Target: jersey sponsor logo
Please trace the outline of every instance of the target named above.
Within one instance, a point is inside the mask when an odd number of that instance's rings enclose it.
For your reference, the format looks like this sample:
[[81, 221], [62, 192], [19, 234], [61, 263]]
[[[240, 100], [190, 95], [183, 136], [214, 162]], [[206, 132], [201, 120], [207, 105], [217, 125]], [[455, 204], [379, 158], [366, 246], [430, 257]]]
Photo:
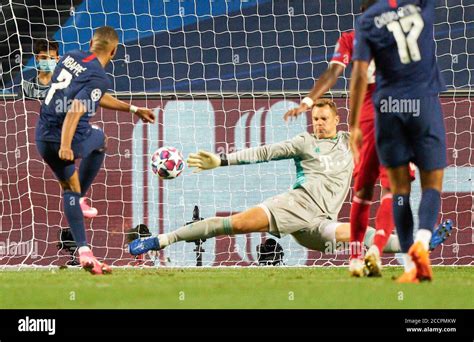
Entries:
[[101, 90], [97, 88], [95, 89], [91, 92], [91, 98], [93, 101], [97, 101], [101, 98], [102, 94]]
[[331, 171], [331, 166], [333, 165], [332, 156], [322, 155], [318, 157], [319, 161], [323, 164], [325, 168], [324, 171], [327, 172]]

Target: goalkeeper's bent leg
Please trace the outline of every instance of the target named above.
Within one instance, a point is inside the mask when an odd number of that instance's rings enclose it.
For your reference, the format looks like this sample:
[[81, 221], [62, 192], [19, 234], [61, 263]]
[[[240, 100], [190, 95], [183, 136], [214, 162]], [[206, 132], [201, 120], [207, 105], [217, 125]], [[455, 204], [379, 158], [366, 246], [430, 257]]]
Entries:
[[213, 217], [207, 219], [183, 226], [172, 232], [158, 235], [159, 244], [161, 249], [179, 241], [192, 241], [202, 239], [206, 239], [221, 235], [233, 235], [232, 221], [232, 217]]
[[221, 235], [225, 235], [242, 234], [254, 232], [269, 232], [269, 220], [265, 211], [260, 207], [255, 207], [230, 217], [214, 217], [183, 226], [172, 232], [165, 234], [161, 234], [157, 236], [137, 239], [129, 243], [129, 252], [133, 255], [137, 255], [145, 253], [150, 250], [159, 250], [179, 241], [195, 241], [201, 239], [206, 239]]
[[206, 239], [222, 235], [242, 234], [256, 232], [267, 232], [269, 229], [269, 220], [265, 211], [260, 207], [255, 207], [229, 217], [213, 217], [181, 227], [174, 231], [166, 234], [160, 234], [158, 237], [160, 248], [163, 248], [171, 244], [181, 241], [192, 241], [200, 239]]

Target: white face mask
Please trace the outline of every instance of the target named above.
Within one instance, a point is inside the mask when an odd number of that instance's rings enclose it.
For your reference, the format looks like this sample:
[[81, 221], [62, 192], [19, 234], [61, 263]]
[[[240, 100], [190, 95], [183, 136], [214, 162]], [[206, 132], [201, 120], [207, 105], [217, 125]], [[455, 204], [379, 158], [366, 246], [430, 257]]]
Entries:
[[44, 60], [41, 60], [37, 62], [38, 68], [41, 71], [49, 72], [53, 72], [57, 64], [56, 60], [54, 59], [48, 59]]

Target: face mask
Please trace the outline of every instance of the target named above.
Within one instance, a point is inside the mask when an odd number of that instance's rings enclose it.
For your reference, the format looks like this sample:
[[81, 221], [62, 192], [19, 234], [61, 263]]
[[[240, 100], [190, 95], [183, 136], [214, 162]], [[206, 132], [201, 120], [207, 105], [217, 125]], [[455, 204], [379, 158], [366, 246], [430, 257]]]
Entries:
[[52, 59], [48, 59], [50, 60], [42, 60], [38, 61], [38, 69], [41, 71], [50, 72], [54, 71], [55, 68], [57, 64], [56, 60]]

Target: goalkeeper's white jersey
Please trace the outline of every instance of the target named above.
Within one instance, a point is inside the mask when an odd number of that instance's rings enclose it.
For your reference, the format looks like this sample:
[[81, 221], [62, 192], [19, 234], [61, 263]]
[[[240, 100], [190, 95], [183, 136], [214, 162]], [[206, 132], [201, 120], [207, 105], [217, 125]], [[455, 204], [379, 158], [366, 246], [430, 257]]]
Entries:
[[295, 163], [297, 176], [294, 188], [303, 187], [310, 195], [323, 212], [330, 218], [336, 220], [350, 186], [353, 168], [353, 160], [349, 145], [349, 133], [340, 131], [334, 139], [319, 139], [313, 134], [306, 132], [302, 133], [287, 141], [247, 149], [226, 155], [230, 165], [234, 165], [267, 162], [273, 160], [294, 159]]

